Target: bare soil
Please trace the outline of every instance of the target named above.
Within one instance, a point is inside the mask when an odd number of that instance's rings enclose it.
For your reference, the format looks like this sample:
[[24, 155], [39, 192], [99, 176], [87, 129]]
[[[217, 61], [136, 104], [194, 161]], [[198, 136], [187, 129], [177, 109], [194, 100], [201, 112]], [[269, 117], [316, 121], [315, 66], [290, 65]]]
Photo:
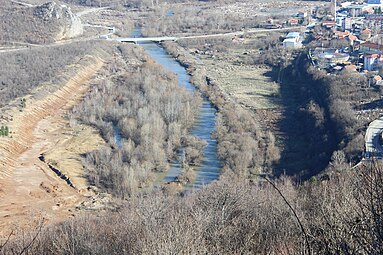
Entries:
[[[89, 81], [103, 65], [103, 60], [91, 57], [86, 66], [79, 68], [77, 74], [67, 81], [60, 89], [42, 98], [36, 99], [29, 97], [25, 108], [20, 111], [14, 108], [12, 120], [8, 124], [12, 132], [11, 137], [7, 138], [0, 138], [0, 235], [11, 228], [20, 227], [27, 227], [38, 216], [46, 221], [53, 222], [67, 217], [73, 214], [76, 206], [86, 198], [79, 192], [87, 185], [81, 170], [79, 153], [91, 150], [102, 143], [102, 139], [98, 136], [94, 136], [94, 131], [87, 126], [68, 133], [69, 127], [68, 122], [65, 118], [65, 112], [76, 104], [82, 97], [89, 87]], [[47, 159], [55, 163], [58, 167], [63, 166], [63, 173], [73, 181], [74, 188], [70, 186], [50, 169], [46, 163], [38, 158], [43, 154], [47, 154]], [[78, 138], [81, 134], [86, 135], [93, 134], [87, 138]]]

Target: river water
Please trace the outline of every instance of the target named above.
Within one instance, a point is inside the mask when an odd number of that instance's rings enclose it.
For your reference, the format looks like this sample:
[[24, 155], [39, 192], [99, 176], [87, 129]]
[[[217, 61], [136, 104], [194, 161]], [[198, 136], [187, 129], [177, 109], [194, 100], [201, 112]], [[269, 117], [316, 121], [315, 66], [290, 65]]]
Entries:
[[[200, 166], [195, 168], [196, 176], [194, 183], [187, 186], [187, 188], [199, 188], [219, 178], [221, 167], [221, 163], [217, 155], [217, 140], [212, 138], [212, 134], [215, 130], [216, 116], [217, 111], [208, 99], [209, 98], [204, 97], [195, 124], [190, 131], [191, 134], [208, 142], [204, 150], [204, 159]], [[161, 47], [155, 43], [144, 43], [139, 45], [142, 46], [151, 58], [173, 73], [177, 74], [179, 82], [179, 85], [185, 88], [192, 93], [197, 89], [190, 83], [190, 77], [185, 68], [170, 55]], [[179, 162], [172, 162], [171, 167], [164, 178], [163, 182], [169, 182], [174, 181], [181, 171]], [[130, 37], [141, 37], [141, 29], [135, 29]]]

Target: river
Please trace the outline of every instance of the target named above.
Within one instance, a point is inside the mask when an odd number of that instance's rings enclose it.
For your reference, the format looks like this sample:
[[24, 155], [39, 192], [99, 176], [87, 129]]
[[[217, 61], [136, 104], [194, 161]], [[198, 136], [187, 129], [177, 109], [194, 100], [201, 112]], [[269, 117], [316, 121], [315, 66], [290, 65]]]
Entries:
[[[207, 97], [203, 97], [203, 102], [201, 106], [195, 123], [189, 133], [208, 142], [204, 150], [204, 159], [200, 165], [200, 166], [194, 168], [196, 172], [196, 177], [194, 183], [188, 185], [186, 188], [199, 188], [219, 178], [221, 168], [221, 164], [217, 154], [217, 140], [212, 138], [212, 135], [215, 130], [216, 118], [217, 110], [208, 99]], [[140, 44], [152, 59], [169, 71], [170, 71], [178, 75], [179, 85], [185, 88], [192, 93], [196, 90], [195, 86], [190, 82], [190, 77], [185, 68], [162, 48], [162, 47], [155, 43], [145, 43]], [[179, 162], [172, 162], [170, 170], [166, 174], [162, 182], [169, 182], [174, 181], [179, 174], [181, 170]], [[131, 36], [134, 37], [141, 37], [141, 29], [135, 29]]]

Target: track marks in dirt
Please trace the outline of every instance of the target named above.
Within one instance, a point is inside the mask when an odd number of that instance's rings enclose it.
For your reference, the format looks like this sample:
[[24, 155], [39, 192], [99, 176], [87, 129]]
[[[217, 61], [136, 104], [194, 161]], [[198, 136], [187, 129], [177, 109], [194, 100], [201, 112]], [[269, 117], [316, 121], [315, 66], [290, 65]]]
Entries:
[[53, 93], [40, 100], [34, 102], [30, 104], [21, 112], [15, 115], [11, 124], [12, 128], [12, 138], [8, 138], [0, 139], [0, 180], [10, 177], [20, 155], [33, 145], [35, 138], [33, 134], [33, 131], [37, 126], [40, 121], [47, 117], [55, 114], [61, 109], [70, 107], [76, 104], [82, 97], [87, 90], [89, 85], [87, 82], [101, 69], [103, 62], [100, 58], [90, 57], [89, 58], [88, 64], [79, 69], [76, 75], [75, 75], [66, 82], [65, 85]]

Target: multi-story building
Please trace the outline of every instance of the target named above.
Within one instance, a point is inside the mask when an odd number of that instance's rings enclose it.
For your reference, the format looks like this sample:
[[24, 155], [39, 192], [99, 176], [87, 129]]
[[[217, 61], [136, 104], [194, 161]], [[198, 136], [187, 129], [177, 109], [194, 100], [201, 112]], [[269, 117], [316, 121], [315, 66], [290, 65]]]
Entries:
[[364, 58], [364, 69], [370, 71], [376, 70], [383, 62], [383, 55], [377, 54], [372, 54], [370, 55], [366, 55]]

